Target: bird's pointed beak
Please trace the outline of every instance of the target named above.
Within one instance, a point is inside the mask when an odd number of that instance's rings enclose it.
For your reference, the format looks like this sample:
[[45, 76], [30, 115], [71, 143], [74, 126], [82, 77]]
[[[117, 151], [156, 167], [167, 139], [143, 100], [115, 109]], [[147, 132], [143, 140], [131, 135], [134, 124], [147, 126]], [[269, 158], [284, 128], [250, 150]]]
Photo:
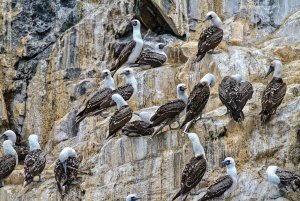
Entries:
[[221, 163], [225, 165], [226, 165], [226, 161], [222, 161]]
[[141, 197], [136, 197], [135, 200], [141, 200], [143, 198]]
[[136, 115], [139, 116], [139, 113], [137, 112], [134, 112], [132, 113]]
[[268, 72], [267, 73], [264, 78], [266, 79], [267, 78], [269, 74], [271, 74], [274, 70], [275, 69], [274, 66], [271, 65], [269, 68]]

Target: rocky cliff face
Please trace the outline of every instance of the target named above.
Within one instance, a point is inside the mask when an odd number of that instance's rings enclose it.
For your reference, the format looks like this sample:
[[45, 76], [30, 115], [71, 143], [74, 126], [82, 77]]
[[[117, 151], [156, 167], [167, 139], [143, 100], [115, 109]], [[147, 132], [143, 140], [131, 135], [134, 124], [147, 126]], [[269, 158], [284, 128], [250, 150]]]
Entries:
[[[146, 109], [154, 113], [157, 106], [175, 98], [176, 94], [175, 87], [180, 81], [186, 83], [189, 89], [208, 71], [217, 76], [217, 84], [213, 89], [204, 116], [209, 118], [198, 121], [192, 130], [198, 134], [205, 149], [208, 161], [208, 170], [197, 190], [205, 188], [226, 171], [219, 162], [227, 155], [236, 158], [238, 173], [238, 186], [228, 200], [269, 200], [269, 196], [275, 189], [266, 181], [265, 169], [271, 164], [295, 171], [300, 171], [300, 45], [300, 2], [296, 0], [261, 0], [198, 0], [125, 0], [87, 1], [69, 0], [47, 1], [42, 0], [30, 1], [3, 0], [0, 4], [0, 124], [1, 132], [9, 128], [15, 130], [25, 142], [28, 136], [33, 133], [39, 135], [44, 149], [48, 154], [42, 183], [35, 183], [25, 189], [21, 188], [23, 167], [21, 164], [6, 181], [6, 186], [0, 189], [0, 200], [56, 200], [60, 197], [56, 190], [53, 171], [58, 154], [64, 146], [71, 146], [76, 150], [81, 159], [80, 185], [73, 187], [65, 200], [122, 200], [130, 193], [138, 193], [146, 200], [170, 200], [179, 188], [181, 172], [193, 154], [191, 144], [176, 124], [153, 139], [145, 138], [130, 138], [123, 136], [116, 137], [108, 142], [104, 141], [108, 131], [108, 120], [97, 117], [87, 117], [78, 127], [74, 125], [76, 112], [81, 108], [90, 95], [101, 87], [100, 71], [109, 68], [119, 50], [131, 37], [131, 28], [127, 21], [134, 16], [140, 18], [144, 24], [142, 32], [147, 49], [155, 41], [169, 42], [166, 48], [168, 63], [162, 67], [151, 69], [144, 66], [134, 69], [138, 80], [138, 94], [129, 101], [131, 107], [135, 110]], [[246, 118], [244, 122], [239, 124], [230, 119], [218, 98], [218, 86], [223, 76], [239, 73], [247, 80], [252, 82], [255, 90], [253, 96], [244, 109]], [[263, 79], [271, 60], [276, 57], [284, 61], [283, 76], [288, 86], [287, 94], [270, 123], [265, 126], [260, 125], [259, 116], [261, 95], [268, 81]], [[198, 36], [207, 24], [200, 21], [210, 9], [216, 11], [223, 21], [225, 33], [223, 42], [218, 47], [219, 54], [207, 55], [200, 63], [192, 66], [191, 62], [196, 52]], [[290, 192], [278, 200], [299, 200], [299, 193]], [[190, 196], [188, 200], [198, 200], [202, 195]], [[124, 79], [118, 75], [116, 84], [121, 85]]]

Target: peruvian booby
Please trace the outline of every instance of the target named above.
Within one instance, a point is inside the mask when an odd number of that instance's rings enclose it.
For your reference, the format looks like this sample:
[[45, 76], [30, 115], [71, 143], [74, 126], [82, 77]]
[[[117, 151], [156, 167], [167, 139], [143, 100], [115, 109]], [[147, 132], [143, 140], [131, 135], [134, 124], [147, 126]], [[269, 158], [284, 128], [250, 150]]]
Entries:
[[23, 161], [28, 153], [28, 147], [24, 146], [18, 144], [18, 145], [16, 144], [17, 138], [17, 137], [14, 131], [10, 130], [5, 131], [2, 135], [1, 138], [4, 138], [6, 140], [11, 140], [13, 142], [14, 148], [18, 155], [18, 159], [19, 161]]
[[210, 94], [210, 88], [214, 86], [216, 81], [215, 80], [215, 76], [212, 74], [208, 73], [201, 79], [199, 83], [194, 86], [193, 90], [192, 90], [188, 99], [186, 113], [185, 119], [182, 124], [181, 128], [189, 122], [192, 122], [186, 127], [185, 131], [188, 131], [189, 127], [196, 121], [200, 118], [201, 118], [202, 112], [202, 111], [205, 107], [208, 101]]
[[[293, 190], [297, 190], [294, 188], [300, 188], [300, 175], [298, 175], [290, 171], [285, 170], [281, 169], [276, 166], [269, 166], [267, 169], [266, 174], [267, 172], [267, 177], [268, 181], [274, 184], [278, 188], [286, 187], [288, 186], [292, 188]], [[271, 196], [271, 198], [276, 199], [282, 196], [278, 195], [276, 196]]]
[[102, 76], [104, 79], [104, 87], [94, 94], [87, 102], [85, 108], [76, 115], [76, 123], [78, 123], [81, 121], [87, 116], [96, 112], [101, 114], [101, 112], [111, 106], [111, 94], [112, 96], [114, 89], [115, 91], [115, 84], [110, 71], [106, 69], [102, 71]]
[[217, 179], [215, 183], [213, 184], [208, 188], [206, 194], [198, 201], [204, 201], [222, 197], [225, 198], [229, 196], [229, 195], [233, 190], [237, 183], [237, 171], [235, 167], [235, 162], [233, 158], [229, 157], [227, 157], [222, 163], [226, 164], [227, 174], [226, 176], [223, 176]]
[[38, 141], [38, 136], [36, 135], [31, 135], [28, 137], [29, 147], [30, 147], [29, 152], [25, 158], [24, 163], [24, 174], [25, 176], [23, 186], [24, 187], [30, 184], [33, 180], [35, 176], [39, 176], [39, 181], [41, 181], [41, 174], [45, 167], [46, 163], [46, 156], [42, 151], [40, 145]]
[[222, 80], [220, 85], [219, 86], [219, 97], [221, 101], [226, 107], [235, 121], [240, 122], [244, 120], [244, 115], [243, 111], [242, 111], [247, 102], [247, 101], [251, 99], [253, 94], [253, 88], [252, 84], [246, 81], [243, 81], [241, 75], [239, 74], [235, 74], [237, 75], [229, 76], [225, 76]]
[[134, 201], [142, 199], [143, 198], [139, 197], [135, 194], [130, 194], [126, 197], [126, 201]]
[[132, 109], [128, 106], [127, 102], [123, 99], [121, 95], [117, 94], [113, 94], [112, 97], [113, 101], [115, 101], [117, 105], [117, 109], [118, 109], [111, 117], [109, 121], [109, 134], [106, 139], [108, 139], [114, 136], [116, 132], [122, 128], [127, 122], [129, 122], [132, 117], [132, 113], [133, 113]]
[[0, 188], [4, 186], [4, 184], [3, 180], [9, 176], [13, 171], [17, 165], [18, 163], [18, 156], [13, 146], [13, 142], [10, 140], [5, 140], [3, 143], [4, 156], [0, 157]]
[[281, 61], [277, 60], [274, 60], [271, 64], [269, 68], [269, 70], [265, 77], [266, 77], [274, 71], [273, 78], [271, 81], [267, 86], [263, 93], [262, 99], [261, 101], [262, 105], [262, 109], [260, 113], [261, 117], [261, 121], [263, 125], [264, 124], [268, 121], [269, 121], [272, 115], [276, 113], [276, 110], [281, 103], [286, 93], [287, 88], [286, 83], [284, 83], [282, 78], [281, 77], [282, 69], [282, 65]]
[[144, 112], [144, 111], [139, 113], [135, 112], [133, 113], [140, 117], [141, 120], [131, 121], [133, 122], [128, 122], [122, 129], [122, 134], [123, 134], [129, 137], [133, 137], [150, 135], [154, 132], [154, 128], [150, 127], [148, 127], [151, 123], [150, 119], [150, 115], [148, 112]]
[[159, 43], [155, 45], [154, 51], [149, 51], [141, 53], [141, 54], [136, 63], [140, 65], [149, 65], [152, 67], [159, 67], [163, 65], [166, 61], [167, 60], [167, 56], [163, 49], [167, 44]]
[[121, 52], [118, 58], [115, 63], [111, 69], [111, 71], [115, 71], [111, 74], [113, 75], [123, 64], [134, 64], [137, 60], [140, 55], [143, 48], [143, 41], [140, 30], [141, 26], [140, 22], [136, 19], [135, 19], [131, 21], [131, 23], [133, 27], [133, 40], [127, 44], [123, 50]]
[[195, 61], [198, 62], [202, 60], [206, 53], [210, 50], [212, 50], [217, 47], [222, 40], [223, 38], [222, 22], [216, 13], [212, 11], [209, 11], [206, 16], [206, 20], [210, 20], [211, 21], [213, 25], [211, 26], [210, 26], [201, 33], [198, 44], [198, 48], [197, 57]]
[[153, 123], [147, 127], [155, 127], [161, 125], [152, 135], [152, 137], [156, 135], [165, 125], [169, 125], [173, 123], [175, 121], [179, 121], [178, 119], [181, 112], [183, 112], [186, 106], [187, 100], [188, 102], [188, 97], [186, 93], [186, 89], [187, 89], [185, 84], [181, 84], [177, 85], [177, 94], [178, 98], [163, 105], [158, 108], [155, 114], [151, 117], [150, 121]]
[[187, 199], [188, 195], [189, 192], [199, 184], [204, 175], [206, 171], [207, 165], [207, 163], [204, 150], [200, 142], [198, 135], [195, 133], [187, 133], [188, 138], [189, 138], [192, 143], [195, 156], [191, 158], [189, 163], [187, 164], [186, 165], [184, 170], [183, 171], [181, 179], [181, 187], [180, 191], [176, 194], [172, 200], [174, 200], [180, 196], [184, 196], [186, 197], [182, 200], [184, 201]]
[[[134, 75], [134, 73], [132, 69], [130, 68], [125, 68], [122, 72], [121, 74], [125, 76], [126, 84], [117, 88], [117, 89], [113, 91], [113, 94], [120, 94], [123, 98], [126, 101], [130, 99], [137, 91], [137, 81]], [[112, 106], [116, 104], [113, 100], [111, 103]]]
[[76, 181], [79, 165], [80, 162], [75, 150], [74, 149], [69, 147], [65, 147], [60, 153], [57, 162], [56, 161], [54, 172], [58, 190], [62, 196], [66, 194], [68, 190], [70, 185], [75, 184], [78, 182]]

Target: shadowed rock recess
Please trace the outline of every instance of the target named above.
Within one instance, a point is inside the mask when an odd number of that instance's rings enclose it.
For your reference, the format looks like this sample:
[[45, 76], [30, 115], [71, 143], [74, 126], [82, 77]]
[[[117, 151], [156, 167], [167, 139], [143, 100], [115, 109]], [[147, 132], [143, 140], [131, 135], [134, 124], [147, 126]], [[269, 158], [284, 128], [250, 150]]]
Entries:
[[[143, 66], [134, 68], [138, 83], [138, 94], [130, 99], [129, 106], [136, 111], [147, 108], [152, 114], [158, 106], [176, 97], [176, 85], [182, 82], [188, 86], [188, 92], [208, 72], [215, 74], [217, 85], [212, 88], [210, 99], [202, 117], [211, 117], [197, 121], [191, 131], [197, 133], [204, 148], [208, 162], [207, 171], [196, 190], [204, 190], [220, 176], [226, 173], [220, 162], [228, 155], [236, 159], [238, 174], [238, 185], [228, 199], [233, 201], [268, 200], [270, 194], [277, 191], [267, 180], [265, 172], [268, 165], [274, 165], [300, 173], [300, 0], [246, 0], [214, 0], [210, 1], [198, 0], [108, 0], [101, 1], [91, 0], [34, 0], [0, 0], [0, 131], [11, 129], [21, 136], [23, 144], [31, 133], [39, 136], [42, 148], [47, 152], [47, 164], [42, 176], [43, 182], [35, 182], [23, 189], [23, 165], [18, 165], [16, 169], [5, 181], [6, 186], [0, 189], [0, 200], [59, 200], [60, 196], [56, 189], [53, 170], [59, 153], [64, 147], [69, 146], [75, 149], [81, 159], [79, 178], [80, 184], [73, 186], [64, 200], [124, 200], [129, 193], [136, 193], [148, 201], [170, 200], [179, 189], [182, 170], [193, 155], [191, 143], [174, 122], [171, 130], [167, 127], [153, 141], [145, 137], [130, 138], [125, 136], [118, 136], [107, 142], [105, 139], [108, 134], [108, 120], [97, 116], [86, 117], [78, 126], [74, 126], [76, 113], [88, 99], [102, 84], [101, 71], [111, 66], [123, 45], [118, 41], [127, 42], [131, 37], [131, 30], [127, 20], [136, 17], [141, 19], [143, 26], [142, 33], [146, 46], [153, 43], [150, 41], [169, 42], [165, 49], [169, 59], [164, 66], [151, 69]], [[223, 76], [239, 73], [253, 84], [254, 90], [253, 98], [244, 107], [245, 121], [240, 124], [231, 119], [218, 97], [218, 88]], [[283, 64], [283, 79], [287, 84], [287, 94], [268, 125], [261, 126], [259, 115], [262, 93], [270, 79], [263, 79], [273, 58], [279, 58]], [[219, 54], [207, 54], [201, 62], [194, 65], [190, 64], [197, 51], [197, 43], [200, 33], [208, 24], [201, 21], [207, 12], [214, 10], [223, 21], [224, 36], [223, 40], [216, 50]], [[276, 201], [299, 200], [300, 193], [290, 191]], [[124, 79], [116, 73], [116, 85], [124, 84]], [[189, 196], [188, 200], [198, 200], [204, 193], [193, 196]], [[158, 21], [152, 23], [156, 16]], [[113, 113], [115, 108], [108, 110]]]

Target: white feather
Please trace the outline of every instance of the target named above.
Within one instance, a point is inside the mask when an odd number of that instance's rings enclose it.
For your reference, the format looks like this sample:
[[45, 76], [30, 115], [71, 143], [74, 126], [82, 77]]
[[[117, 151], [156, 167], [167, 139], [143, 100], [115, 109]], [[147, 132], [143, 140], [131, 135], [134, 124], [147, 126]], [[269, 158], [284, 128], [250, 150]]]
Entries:
[[16, 136], [15, 132], [11, 130], [8, 130], [4, 132], [3, 135], [4, 135], [9, 139], [7, 140], [11, 140], [13, 143], [14, 145], [16, 142]]
[[40, 145], [38, 141], [38, 136], [36, 135], [30, 135], [28, 138], [29, 145], [30, 149], [30, 151], [41, 149]]
[[122, 106], [127, 105], [128, 105], [126, 101], [125, 101], [121, 95], [117, 94], [113, 94], [112, 96], [112, 100], [117, 104], [117, 109], [119, 110]]
[[66, 147], [60, 152], [59, 157], [60, 162], [62, 162], [62, 163], [66, 161], [69, 157], [77, 157], [76, 151], [72, 148], [70, 147]]
[[267, 177], [268, 181], [276, 185], [280, 184], [280, 179], [276, 174], [276, 172], [278, 168], [277, 166], [269, 166], [266, 171], [267, 175]]

